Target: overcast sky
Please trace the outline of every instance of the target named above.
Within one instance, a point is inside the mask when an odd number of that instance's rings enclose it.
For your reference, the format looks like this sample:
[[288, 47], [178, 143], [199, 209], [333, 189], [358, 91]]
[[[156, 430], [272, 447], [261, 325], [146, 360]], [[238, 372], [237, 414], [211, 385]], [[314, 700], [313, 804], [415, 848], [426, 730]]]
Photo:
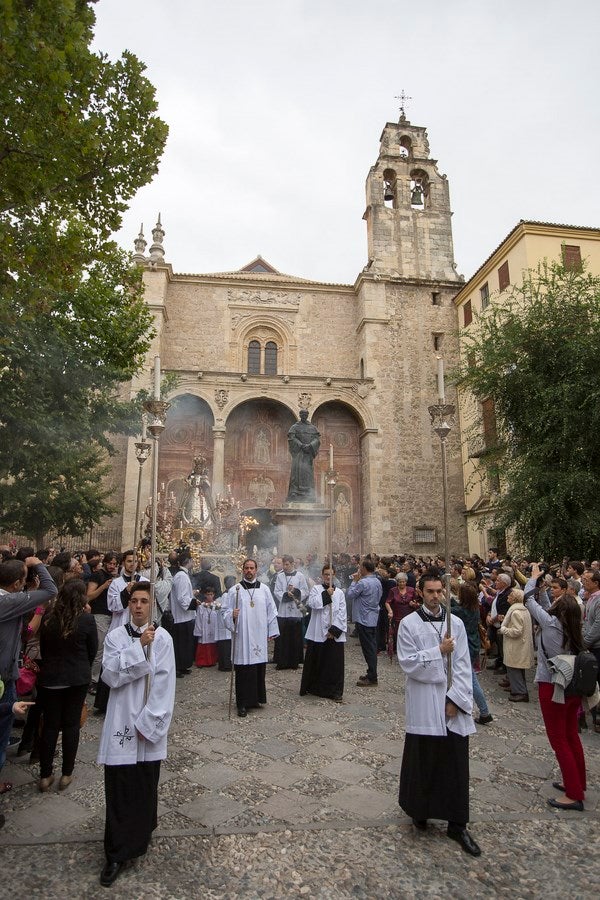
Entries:
[[428, 129], [431, 153], [449, 179], [457, 269], [468, 278], [521, 218], [600, 227], [600, 120], [598, 114], [600, 3], [596, 0], [435, 0], [420, 5], [406, 0], [138, 0], [98, 0], [96, 47], [115, 59], [127, 48], [145, 62], [170, 134], [157, 177], [135, 197], [117, 239], [129, 250], [143, 220], [147, 240], [160, 209], [165, 230], [166, 257], [176, 271], [196, 273], [239, 269], [259, 253], [282, 272], [322, 281], [352, 283], [367, 260], [364, 181], [377, 156], [384, 123], [399, 119], [397, 95], [403, 90], [414, 99], [407, 105], [407, 119]]

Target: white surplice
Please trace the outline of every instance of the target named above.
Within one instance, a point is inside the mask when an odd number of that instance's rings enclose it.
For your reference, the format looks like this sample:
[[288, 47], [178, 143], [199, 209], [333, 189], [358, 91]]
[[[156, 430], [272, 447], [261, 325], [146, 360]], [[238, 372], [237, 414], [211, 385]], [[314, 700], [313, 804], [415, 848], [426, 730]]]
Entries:
[[[304, 575], [300, 572], [296, 572], [290, 576], [283, 571], [280, 571], [277, 575], [274, 587], [274, 595], [276, 600], [279, 604], [278, 615], [281, 618], [302, 618], [302, 613], [297, 604], [305, 602], [309, 594], [308, 584]], [[287, 593], [288, 589], [294, 588], [300, 590], [300, 601], [288, 599]]]
[[[121, 595], [129, 582], [124, 579], [123, 573], [113, 580], [107, 591], [107, 605], [112, 615], [111, 621], [108, 631], [110, 632], [118, 627], [127, 624], [130, 618], [129, 614], [128, 601], [124, 608], [123, 603], [121, 599]], [[139, 576], [136, 572], [131, 579], [138, 582]]]
[[[175, 660], [171, 636], [162, 628], [157, 628], [148, 659], [139, 638], [132, 638], [123, 625], [107, 634], [104, 645], [102, 678], [111, 689], [96, 762], [108, 765], [127, 765], [164, 759], [167, 754], [167, 736], [173, 711], [175, 692]], [[145, 704], [146, 676], [150, 672], [150, 691]]]
[[196, 612], [195, 608], [189, 609], [190, 605], [194, 599], [194, 594], [192, 584], [187, 569], [183, 567], [180, 567], [174, 577], [171, 588], [170, 605], [175, 625], [195, 620]]
[[340, 629], [343, 633], [334, 640], [339, 643], [346, 641], [347, 623], [347, 608], [344, 593], [340, 588], [335, 588], [332, 597], [332, 602], [324, 607], [322, 595], [325, 585], [317, 584], [312, 587], [308, 599], [307, 604], [311, 611], [310, 621], [306, 633], [306, 639], [321, 643], [328, 639], [327, 636], [328, 630], [332, 625]]
[[[423, 621], [416, 611], [401, 620], [398, 633], [397, 652], [400, 665], [406, 676], [406, 732], [411, 734], [445, 736], [448, 730], [462, 736], [474, 733], [476, 729], [472, 716], [473, 702], [471, 664], [466, 633], [463, 622], [456, 616], [451, 616], [451, 628], [455, 646], [452, 656], [452, 684], [448, 691], [445, 660], [439, 649], [439, 645], [446, 632], [446, 623]], [[446, 697], [454, 702], [459, 711], [455, 717], [446, 717], [445, 710]]]
[[196, 610], [196, 616], [194, 628], [194, 635], [199, 639], [199, 643], [204, 644], [210, 644], [214, 643], [218, 640], [217, 636], [218, 611], [209, 609], [205, 604], [200, 603]]
[[235, 638], [235, 654], [233, 660], [234, 665], [252, 665], [268, 662], [268, 638], [280, 636], [277, 621], [277, 609], [270, 589], [262, 583], [258, 587], [248, 589], [241, 584], [232, 586], [228, 593], [221, 598], [223, 602], [222, 616], [224, 624], [233, 638], [234, 627], [233, 610], [236, 605], [236, 593], [238, 597], [239, 614]]

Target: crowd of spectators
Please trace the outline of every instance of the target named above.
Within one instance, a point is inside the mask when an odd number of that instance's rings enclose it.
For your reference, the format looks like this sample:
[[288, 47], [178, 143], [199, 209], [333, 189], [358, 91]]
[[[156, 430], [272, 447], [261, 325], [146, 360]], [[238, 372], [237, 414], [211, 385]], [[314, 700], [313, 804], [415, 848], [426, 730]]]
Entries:
[[[549, 677], [538, 635], [556, 652], [564, 652], [567, 639], [572, 653], [586, 647], [600, 663], [600, 562], [564, 559], [554, 564], [500, 556], [491, 548], [486, 561], [478, 556], [451, 558], [406, 555], [334, 554], [335, 584], [347, 593], [348, 619], [352, 622], [352, 585], [358, 569], [366, 567], [382, 584], [376, 635], [377, 652], [395, 656], [399, 623], [419, 606], [418, 577], [433, 570], [449, 582], [453, 612], [463, 620], [468, 639], [478, 725], [493, 724], [480, 677], [485, 667], [495, 670], [509, 702], [529, 703], [531, 673], [538, 660], [535, 678], [548, 736], [559, 760], [565, 757], [574, 730], [591, 728], [600, 734], [600, 723], [595, 706], [589, 723], [583, 705], [570, 700], [566, 722], [557, 722], [548, 692]], [[58, 789], [67, 789], [73, 774], [86, 693], [95, 694], [100, 682], [103, 640], [117, 613], [107, 601], [111, 585], [122, 593], [141, 571], [146, 579], [150, 570], [143, 553], [89, 550], [85, 553], [5, 547], [0, 549], [0, 675], [5, 690], [0, 707], [0, 771], [11, 736], [15, 714], [26, 717], [16, 751], [40, 762], [39, 789], [46, 792], [54, 781], [54, 754], [62, 732], [62, 773]], [[572, 802], [581, 802], [584, 788], [577, 748], [565, 764], [564, 795]], [[191, 575], [197, 595], [209, 588], [218, 599], [222, 579], [204, 559], [198, 572]], [[281, 557], [262, 552], [258, 554], [258, 579], [272, 588], [283, 565]], [[169, 556], [170, 567], [159, 565], [161, 612], [169, 609], [168, 593], [180, 567], [174, 553]], [[294, 568], [305, 576], [309, 588], [320, 580], [323, 560], [314, 555], [293, 558]], [[11, 784], [0, 780], [0, 794], [11, 790]]]

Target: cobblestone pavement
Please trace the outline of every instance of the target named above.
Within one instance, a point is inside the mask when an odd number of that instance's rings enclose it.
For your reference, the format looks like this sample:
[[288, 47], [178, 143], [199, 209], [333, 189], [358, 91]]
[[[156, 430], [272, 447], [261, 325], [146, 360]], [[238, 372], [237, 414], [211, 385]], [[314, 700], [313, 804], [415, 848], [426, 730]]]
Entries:
[[[328, 898], [447, 897], [597, 897], [600, 819], [600, 735], [583, 732], [589, 786], [584, 813], [552, 811], [546, 804], [558, 771], [544, 731], [533, 685], [530, 704], [510, 704], [491, 670], [480, 677], [495, 721], [471, 738], [471, 830], [483, 849], [476, 861], [446, 838], [443, 824], [435, 823], [426, 834], [416, 833], [396, 803], [403, 740], [403, 678], [396, 662], [380, 656], [378, 688], [359, 688], [354, 683], [365, 667], [356, 640], [347, 642], [345, 703], [339, 706], [322, 699], [298, 696], [300, 672], [267, 670], [268, 707], [250, 712], [247, 719], [227, 718], [229, 674], [199, 669], [177, 683], [177, 697], [168, 758], [163, 764], [159, 797], [159, 823], [149, 854], [126, 869], [111, 890], [114, 898], [246, 898], [309, 897]], [[1, 777], [15, 785], [0, 803], [7, 822], [0, 834], [0, 857], [11, 878], [0, 890], [0, 896], [15, 896], [16, 878], [29, 898], [106, 897], [97, 880], [102, 864], [103, 794], [102, 769], [94, 763], [102, 719], [91, 714], [83, 731], [73, 783], [66, 792], [37, 792], [38, 769], [11, 749]]]

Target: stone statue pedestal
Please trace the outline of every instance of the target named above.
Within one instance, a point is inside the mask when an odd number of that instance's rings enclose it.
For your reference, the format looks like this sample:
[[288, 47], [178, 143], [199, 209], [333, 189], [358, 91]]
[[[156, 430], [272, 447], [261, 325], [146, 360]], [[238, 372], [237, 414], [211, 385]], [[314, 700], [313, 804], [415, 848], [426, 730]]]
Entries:
[[331, 513], [330, 509], [316, 504], [296, 502], [290, 502], [281, 507], [272, 511], [272, 520], [278, 527], [277, 546], [279, 554], [288, 554], [304, 558], [309, 553], [317, 553], [320, 561], [327, 552], [327, 521], [330, 517]]

